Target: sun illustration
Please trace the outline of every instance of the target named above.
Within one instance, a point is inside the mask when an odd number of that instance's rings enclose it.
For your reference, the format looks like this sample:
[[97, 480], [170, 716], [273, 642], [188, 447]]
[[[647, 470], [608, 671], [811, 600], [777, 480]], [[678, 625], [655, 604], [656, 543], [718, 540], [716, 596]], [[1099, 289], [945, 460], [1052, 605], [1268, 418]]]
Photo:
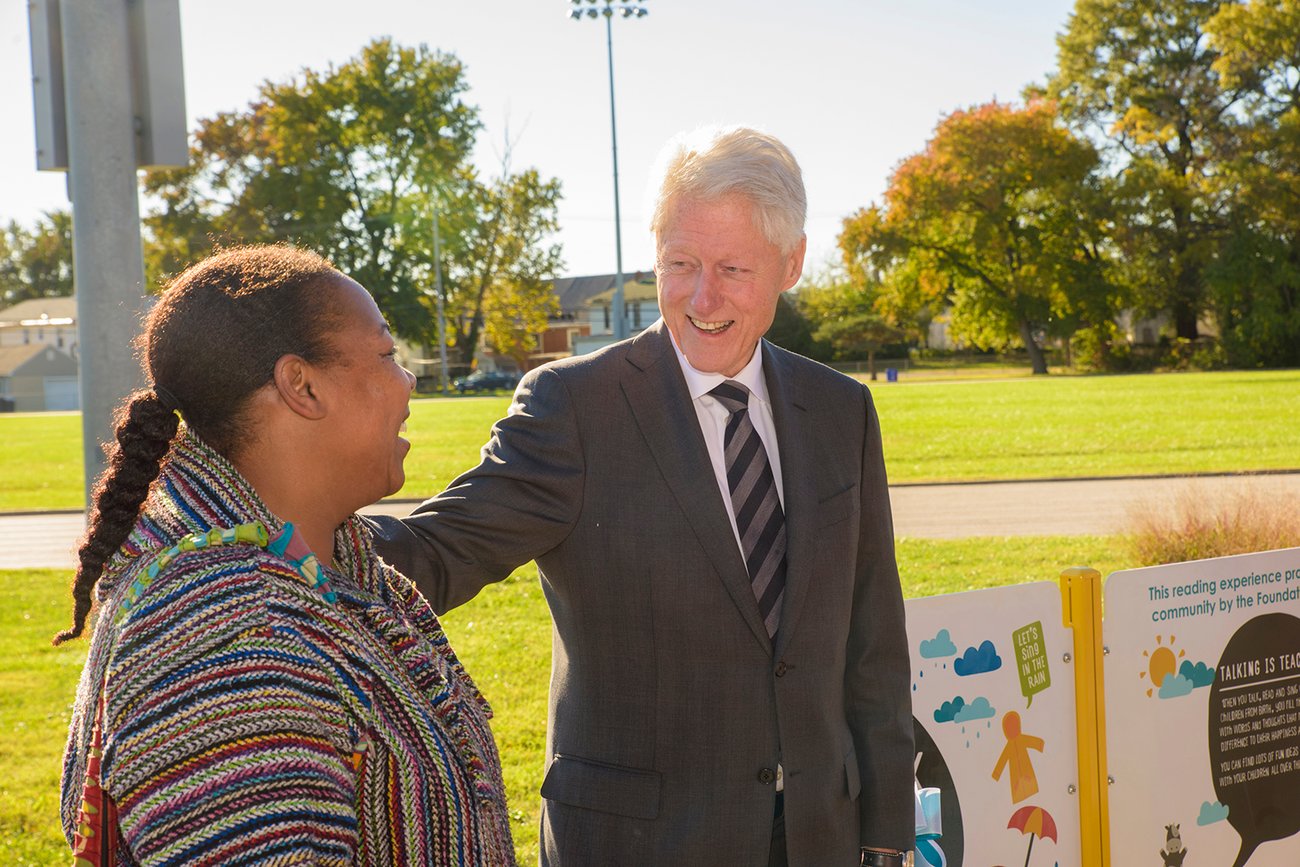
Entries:
[[1178, 665], [1178, 659], [1185, 657], [1185, 652], [1180, 649], [1175, 657], [1173, 646], [1177, 638], [1172, 633], [1169, 637], [1169, 646], [1164, 646], [1160, 635], [1156, 636], [1157, 647], [1151, 651], [1143, 651], [1143, 655], [1149, 658], [1147, 670], [1140, 673], [1139, 677], [1149, 677], [1151, 685], [1146, 691], [1148, 698], [1160, 688], [1166, 676], [1176, 673]]

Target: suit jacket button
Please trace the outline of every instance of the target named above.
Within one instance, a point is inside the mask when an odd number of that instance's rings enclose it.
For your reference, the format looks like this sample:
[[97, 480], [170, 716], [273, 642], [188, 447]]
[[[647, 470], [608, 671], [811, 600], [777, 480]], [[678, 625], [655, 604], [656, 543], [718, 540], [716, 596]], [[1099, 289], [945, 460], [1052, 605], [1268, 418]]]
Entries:
[[778, 662], [775, 668], [775, 677], [783, 677], [787, 670], [787, 665], [783, 660]]
[[776, 780], [776, 774], [771, 768], [764, 768], [759, 771], [758, 778], [759, 782], [765, 785], [770, 785]]

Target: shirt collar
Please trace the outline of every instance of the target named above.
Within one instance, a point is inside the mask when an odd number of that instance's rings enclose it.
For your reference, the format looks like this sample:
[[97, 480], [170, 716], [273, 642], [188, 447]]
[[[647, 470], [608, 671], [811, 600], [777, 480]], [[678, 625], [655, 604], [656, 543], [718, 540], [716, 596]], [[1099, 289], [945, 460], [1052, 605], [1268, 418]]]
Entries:
[[670, 329], [666, 328], [670, 337], [676, 356], [685, 378], [692, 402], [707, 394], [715, 387], [728, 380], [741, 383], [755, 396], [766, 404], [770, 404], [766, 382], [763, 372], [762, 361], [761, 340], [756, 345], [752, 356], [746, 366], [734, 376], [728, 377], [718, 373], [706, 373], [695, 369], [684, 355]]

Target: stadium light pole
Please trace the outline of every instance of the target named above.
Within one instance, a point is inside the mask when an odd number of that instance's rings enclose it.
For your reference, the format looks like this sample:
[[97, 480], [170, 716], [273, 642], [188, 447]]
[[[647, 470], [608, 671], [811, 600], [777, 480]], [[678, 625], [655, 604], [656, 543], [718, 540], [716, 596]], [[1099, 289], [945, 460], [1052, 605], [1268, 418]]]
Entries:
[[624, 280], [621, 245], [621, 225], [615, 109], [612, 43], [612, 21], [616, 14], [624, 18], [642, 18], [648, 13], [643, 0], [603, 0], [603, 5], [597, 0], [571, 0], [571, 7], [568, 14], [572, 20], [603, 17], [606, 23], [613, 166], [616, 261], [617, 274], [613, 302], [614, 336], [617, 341], [627, 337], [627, 325], [624, 298]]

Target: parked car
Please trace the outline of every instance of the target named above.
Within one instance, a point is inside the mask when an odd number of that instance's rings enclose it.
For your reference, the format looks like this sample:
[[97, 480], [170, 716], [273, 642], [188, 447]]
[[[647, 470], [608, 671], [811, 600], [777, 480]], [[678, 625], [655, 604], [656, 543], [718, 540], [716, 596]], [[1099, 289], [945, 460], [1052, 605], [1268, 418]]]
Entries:
[[513, 389], [519, 380], [517, 375], [503, 371], [476, 371], [466, 376], [453, 381], [453, 387], [460, 393], [484, 392], [502, 389]]

